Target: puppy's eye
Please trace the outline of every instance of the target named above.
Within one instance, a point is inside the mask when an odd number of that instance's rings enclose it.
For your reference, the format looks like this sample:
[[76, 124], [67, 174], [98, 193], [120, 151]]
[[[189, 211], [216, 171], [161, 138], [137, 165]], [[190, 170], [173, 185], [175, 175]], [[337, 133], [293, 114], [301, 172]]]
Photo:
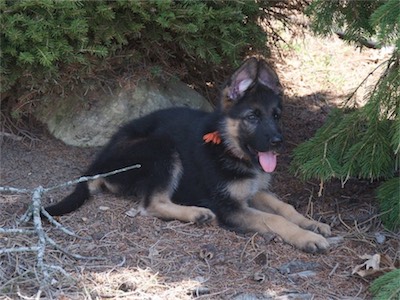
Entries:
[[256, 114], [252, 113], [251, 113], [247, 115], [246, 118], [248, 121], [255, 122], [259, 120], [259, 118]]
[[279, 120], [281, 117], [281, 111], [277, 109], [273, 111], [273, 117], [275, 120]]

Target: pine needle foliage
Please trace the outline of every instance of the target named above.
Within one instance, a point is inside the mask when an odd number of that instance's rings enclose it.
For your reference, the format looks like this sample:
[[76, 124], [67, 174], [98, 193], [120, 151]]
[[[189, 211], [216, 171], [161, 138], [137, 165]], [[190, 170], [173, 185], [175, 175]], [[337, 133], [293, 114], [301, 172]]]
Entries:
[[[379, 188], [377, 192], [377, 197], [380, 203], [380, 207], [382, 211], [383, 215], [383, 219], [388, 227], [394, 230], [400, 230], [400, 203], [399, 199], [400, 191], [400, 185], [399, 178], [395, 177], [383, 183]], [[400, 275], [399, 277], [399, 283], [400, 281]]]
[[396, 300], [400, 299], [400, 269], [397, 269], [385, 274], [374, 280], [370, 288], [373, 295], [373, 299], [380, 300]]
[[150, 64], [171, 70], [184, 64], [190, 70], [196, 70], [200, 65], [219, 67], [236, 65], [250, 52], [264, 54], [268, 51], [266, 43], [271, 37], [267, 35], [261, 25], [261, 21], [279, 19], [289, 20], [290, 15], [278, 14], [277, 10], [287, 8], [294, 11], [303, 9], [306, 0], [253, 1], [231, 0], [183, 0], [179, 1], [167, 0], [64, 1], [52, 0], [0, 0], [0, 23], [1, 63], [0, 67], [2, 99], [9, 98], [17, 99], [14, 107], [23, 107], [25, 95], [35, 92], [40, 93], [50, 93], [53, 86], [61, 86], [64, 92], [75, 83], [90, 78], [94, 78], [103, 72], [109, 75], [119, 68], [141, 66]]
[[396, 0], [380, 1], [329, 1], [315, 0], [307, 10], [313, 21], [313, 27], [316, 33], [325, 35], [339, 31], [343, 33], [347, 40], [361, 46], [366, 45], [366, 41], [372, 38], [378, 39], [378, 45], [395, 45], [392, 57], [378, 68], [383, 73], [375, 85], [366, 95], [366, 104], [359, 108], [351, 96], [342, 107], [332, 111], [325, 124], [316, 132], [315, 136], [295, 149], [292, 165], [292, 170], [301, 176], [305, 180], [313, 178], [319, 179], [322, 184], [333, 178], [339, 178], [344, 185], [349, 178], [355, 178], [374, 180], [389, 180], [379, 188], [377, 193], [382, 211], [386, 213], [382, 217], [384, 223], [388, 228], [395, 229], [400, 228], [399, 206], [400, 124], [400, 37], [399, 33], [400, 19], [400, 2]]
[[379, 42], [377, 47], [382, 45], [395, 43], [398, 50], [400, 47], [399, 30], [399, 18], [400, 4], [398, 0], [358, 1], [336, 0], [332, 1], [314, 0], [306, 10], [312, 21], [312, 28], [316, 34], [327, 35], [336, 32], [343, 32], [342, 38], [352, 43], [358, 43], [362, 45], [371, 37], [376, 36]]
[[294, 152], [294, 159], [292, 165], [305, 180], [316, 178], [324, 182], [332, 178], [340, 178], [344, 183], [351, 177], [374, 180], [383, 178], [387, 179], [393, 177], [398, 168], [400, 140], [398, 131], [400, 124], [399, 108], [400, 104], [399, 74], [394, 69], [398, 69], [399, 57], [392, 61], [385, 75], [381, 77], [374, 90], [369, 96], [369, 100], [365, 106], [360, 108], [348, 107], [333, 110], [326, 122], [310, 140], [298, 146]]

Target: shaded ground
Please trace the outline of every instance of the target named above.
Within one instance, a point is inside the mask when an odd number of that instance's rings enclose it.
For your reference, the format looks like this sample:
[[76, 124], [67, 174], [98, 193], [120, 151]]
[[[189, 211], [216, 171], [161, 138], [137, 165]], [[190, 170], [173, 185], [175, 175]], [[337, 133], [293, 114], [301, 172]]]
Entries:
[[[342, 242], [334, 244], [328, 253], [323, 255], [306, 254], [282, 242], [277, 237], [254, 234], [241, 235], [213, 226], [200, 227], [175, 221], [165, 222], [149, 217], [129, 216], [125, 213], [137, 205], [129, 199], [119, 199], [107, 194], [97, 196], [77, 212], [59, 219], [62, 224], [86, 239], [71, 238], [45, 223], [45, 231], [60, 245], [69, 251], [80, 255], [102, 257], [104, 260], [76, 260], [49, 246], [44, 259], [47, 264], [61, 267], [72, 276], [68, 278], [58, 270], [54, 271], [49, 293], [42, 296], [65, 299], [190, 299], [194, 297], [208, 299], [371, 299], [368, 289], [371, 278], [364, 279], [352, 274], [354, 267], [363, 262], [359, 255], [381, 253], [395, 260], [399, 260], [398, 235], [384, 231], [379, 219], [374, 194], [376, 183], [352, 180], [343, 189], [338, 181], [325, 185], [322, 197], [317, 196], [320, 187], [318, 182], [301, 182], [288, 171], [291, 151], [297, 144], [309, 138], [324, 121], [331, 107], [338, 104], [380, 61], [379, 51], [358, 52], [336, 40], [307, 39], [303, 41], [292, 41], [293, 49], [276, 64], [287, 93], [283, 120], [287, 142], [286, 152], [279, 157], [279, 165], [274, 179], [273, 190], [283, 199], [308, 216], [330, 224], [334, 235], [345, 238]], [[23, 188], [49, 187], [78, 177], [92, 159], [98, 149], [83, 149], [67, 146], [51, 137], [41, 129], [34, 133], [39, 141], [14, 141], [4, 138], [1, 145], [1, 173], [0, 186], [11, 186]], [[36, 256], [32, 253], [0, 254], [0, 298], [11, 299], [35, 295], [38, 290]], [[25, 211], [31, 200], [31, 196], [22, 194], [0, 195], [1, 227], [14, 227], [16, 219]], [[7, 236], [0, 234], [0, 249], [21, 246], [31, 246], [37, 242], [37, 238], [23, 235]], [[47, 203], [59, 200], [71, 190], [63, 189], [45, 194], [43, 202]]]

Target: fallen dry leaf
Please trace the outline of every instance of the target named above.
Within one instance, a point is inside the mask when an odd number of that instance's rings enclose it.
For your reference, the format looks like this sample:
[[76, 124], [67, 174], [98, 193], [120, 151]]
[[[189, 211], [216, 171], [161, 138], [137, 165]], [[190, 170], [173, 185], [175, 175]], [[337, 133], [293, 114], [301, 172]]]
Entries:
[[[356, 274], [362, 277], [377, 275], [390, 271], [394, 269], [393, 263], [391, 259], [385, 255], [378, 254], [370, 255], [366, 254], [358, 257], [367, 261], [353, 268], [352, 275]], [[381, 261], [385, 266], [381, 267]]]

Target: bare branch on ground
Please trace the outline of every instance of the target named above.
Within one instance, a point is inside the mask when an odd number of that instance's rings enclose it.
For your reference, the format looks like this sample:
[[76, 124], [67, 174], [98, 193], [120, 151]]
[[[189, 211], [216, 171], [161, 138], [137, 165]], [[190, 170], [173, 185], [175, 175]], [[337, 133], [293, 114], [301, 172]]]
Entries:
[[123, 172], [142, 167], [138, 164], [103, 174], [99, 174], [92, 176], [81, 177], [76, 180], [69, 181], [52, 187], [46, 188], [39, 186], [34, 189], [29, 189], [10, 187], [0, 187], [0, 193], [23, 193], [32, 195], [31, 203], [26, 211], [16, 223], [16, 227], [24, 225], [30, 221], [33, 221], [33, 227], [28, 229], [24, 228], [0, 228], [0, 234], [5, 235], [36, 235], [38, 239], [36, 245], [30, 247], [26, 246], [7, 248], [0, 248], [0, 254], [9, 254], [25, 252], [36, 252], [36, 279], [39, 286], [36, 297], [40, 295], [48, 290], [52, 282], [54, 272], [60, 273], [65, 277], [72, 279], [68, 273], [60, 266], [51, 264], [47, 264], [45, 256], [47, 247], [51, 247], [60, 251], [66, 255], [77, 260], [102, 260], [105, 258], [99, 257], [82, 256], [70, 252], [62, 247], [47, 234], [42, 225], [42, 217], [44, 217], [57, 229], [65, 234], [75, 238], [84, 239], [65, 227], [54, 219], [42, 206], [41, 200], [43, 195], [47, 192], [57, 189], [70, 186], [75, 184], [113, 175]]

